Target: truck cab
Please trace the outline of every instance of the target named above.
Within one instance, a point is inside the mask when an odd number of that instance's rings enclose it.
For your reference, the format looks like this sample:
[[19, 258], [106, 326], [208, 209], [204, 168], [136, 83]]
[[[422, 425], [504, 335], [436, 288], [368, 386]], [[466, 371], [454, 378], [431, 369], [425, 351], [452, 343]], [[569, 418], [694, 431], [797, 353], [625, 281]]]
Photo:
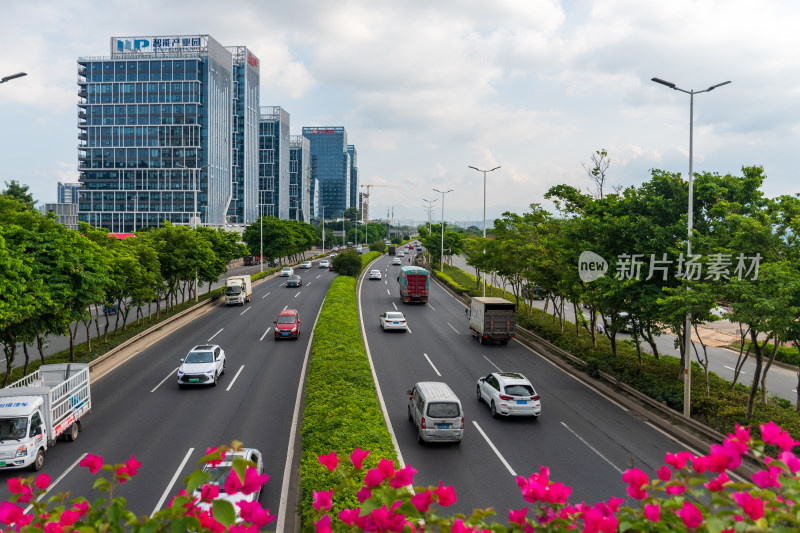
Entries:
[[[20, 468], [31, 465], [36, 461], [44, 462], [45, 436], [42, 413], [43, 401], [41, 397], [31, 396], [22, 396], [13, 398], [0, 398], [0, 469], [7, 469]], [[41, 448], [41, 459], [38, 455]], [[41, 465], [34, 469], [39, 470]]]

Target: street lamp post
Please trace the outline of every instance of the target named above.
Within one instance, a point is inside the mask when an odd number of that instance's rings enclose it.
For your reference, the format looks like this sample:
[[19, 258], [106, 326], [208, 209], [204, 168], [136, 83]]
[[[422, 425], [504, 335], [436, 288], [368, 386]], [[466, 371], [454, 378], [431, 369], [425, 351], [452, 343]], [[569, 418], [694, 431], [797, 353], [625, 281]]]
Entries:
[[428, 214], [429, 236], [431, 232], [431, 226], [432, 206], [433, 202], [438, 201], [438, 199], [428, 200], [424, 198], [423, 197], [423, 201], [428, 202], [429, 205], [427, 206]]
[[442, 194], [442, 221], [441, 240], [440, 263], [440, 272], [444, 273], [443, 272], [443, 262], [444, 264], [443, 255], [444, 251], [443, 242], [445, 222], [444, 221], [444, 195], [448, 193], [454, 191], [452, 190], [442, 191], [434, 188], [433, 190]]
[[263, 206], [262, 191], [259, 191], [259, 208], [260, 234], [260, 253], [259, 258], [260, 272], [263, 272]]
[[[206, 164], [196, 168], [192, 168], [176, 163], [175, 166], [189, 170], [194, 170], [193, 175], [193, 198], [194, 202], [193, 213], [193, 229], [196, 230], [199, 217], [197, 210], [198, 183], [199, 179], [199, 173], [201, 170], [210, 166], [210, 164]], [[195, 302], [199, 301], [198, 279], [197, 270], [194, 289], [195, 291]]]
[[[691, 242], [693, 223], [693, 99], [693, 95], [711, 91], [718, 87], [731, 83], [731, 81], [726, 81], [698, 91], [681, 89], [674, 83], [655, 77], [650, 80], [670, 88], [690, 95], [690, 139], [689, 162], [688, 189], [687, 257], [687, 261], [691, 256]], [[687, 417], [691, 416], [691, 345], [691, 312], [687, 311], [685, 322], [685, 330], [684, 349], [685, 355], [684, 378], [684, 405], [683, 414]], [[686, 290], [692, 290], [688, 286]]]
[[[483, 235], [484, 241], [486, 238], [486, 174], [502, 167], [500, 166], [495, 167], [489, 170], [483, 170], [473, 166], [469, 166], [468, 168], [471, 168], [479, 172], [482, 172], [484, 177], [483, 184]], [[484, 274], [483, 287], [483, 296], [486, 297], [486, 277]], [[483, 252], [485, 255], [485, 248]]]
[[322, 253], [324, 256], [325, 252], [325, 218], [324, 214], [325, 206], [321, 206], [322, 208]]
[[28, 75], [24, 72], [20, 72], [18, 73], [17, 73], [0, 78], [0, 84], [3, 83]]

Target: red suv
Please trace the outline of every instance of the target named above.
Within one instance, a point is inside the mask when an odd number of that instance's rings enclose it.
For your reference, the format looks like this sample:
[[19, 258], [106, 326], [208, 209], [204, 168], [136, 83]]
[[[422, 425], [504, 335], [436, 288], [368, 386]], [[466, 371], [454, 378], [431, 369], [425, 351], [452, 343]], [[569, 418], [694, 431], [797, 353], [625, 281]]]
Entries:
[[291, 309], [287, 309], [280, 312], [275, 322], [275, 339], [286, 338], [292, 338], [297, 339], [299, 335], [301, 322], [299, 318], [299, 314], [297, 310]]

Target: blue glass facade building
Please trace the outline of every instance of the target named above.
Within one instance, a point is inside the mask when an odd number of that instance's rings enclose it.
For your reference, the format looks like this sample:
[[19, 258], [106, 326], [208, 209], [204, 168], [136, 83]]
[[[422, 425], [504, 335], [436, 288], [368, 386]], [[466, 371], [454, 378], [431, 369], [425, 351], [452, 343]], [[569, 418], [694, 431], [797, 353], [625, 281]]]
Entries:
[[321, 206], [325, 206], [325, 218], [332, 218], [340, 216], [346, 208], [351, 206], [350, 159], [347, 149], [347, 133], [343, 127], [303, 127], [302, 135], [309, 139], [309, 143], [315, 182], [313, 194], [315, 195], [314, 208], [314, 216], [319, 219], [322, 215]]
[[259, 123], [258, 168], [258, 184], [260, 196], [260, 204], [264, 216], [273, 216], [282, 219], [290, 219], [290, 117], [287, 111], [278, 106], [261, 107]]
[[349, 206], [354, 207], [358, 206], [359, 181], [358, 180], [357, 152], [354, 145], [347, 145], [347, 152], [349, 156], [350, 187], [350, 197]]
[[58, 182], [57, 187], [57, 203], [63, 204], [66, 203], [73, 203], [77, 205], [79, 198], [80, 183], [66, 183]]
[[259, 82], [257, 58], [243, 47], [226, 48], [208, 35], [158, 37], [111, 37], [111, 56], [78, 58], [79, 180], [80, 184], [79, 219], [119, 233], [146, 226], [157, 226], [164, 220], [179, 224], [222, 225], [231, 221], [249, 222], [256, 219], [257, 207], [256, 137]]
[[290, 178], [289, 191], [290, 206], [289, 219], [310, 223], [311, 218], [311, 183], [310, 176], [311, 172], [309, 140], [301, 135], [291, 135], [290, 140], [290, 165], [289, 174]]

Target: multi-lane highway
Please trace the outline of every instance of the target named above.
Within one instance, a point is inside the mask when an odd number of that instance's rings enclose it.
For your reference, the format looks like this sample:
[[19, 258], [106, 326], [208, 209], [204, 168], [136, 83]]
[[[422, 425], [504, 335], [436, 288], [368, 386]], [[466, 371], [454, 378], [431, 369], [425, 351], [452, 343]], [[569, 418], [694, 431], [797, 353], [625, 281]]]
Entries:
[[[301, 288], [285, 288], [285, 278], [275, 277], [254, 284], [252, 301], [244, 306], [217, 306], [182, 328], [153, 343], [136, 356], [92, 384], [93, 410], [84, 420], [83, 429], [77, 443], [60, 442], [48, 452], [44, 470], [54, 480], [65, 474], [53, 491], [85, 496], [92, 500], [100, 495], [90, 491], [94, 477], [76, 464], [86, 451], [101, 456], [106, 463], [124, 462], [133, 455], [144, 464], [135, 478], [116, 492], [126, 498], [130, 509], [138, 515], [149, 515], [164, 506], [181, 487], [181, 480], [192, 471], [209, 447], [237, 440], [262, 451], [270, 479], [261, 497], [261, 503], [276, 515], [280, 509], [282, 495], [287, 496], [284, 475], [293, 421], [293, 414], [302, 383], [302, 374], [313, 327], [334, 273], [318, 268], [316, 262], [311, 270], [297, 270], [304, 282]], [[193, 346], [207, 343], [218, 344], [225, 350], [227, 359], [226, 372], [216, 387], [178, 388], [175, 374], [181, 360]], [[283, 308], [298, 309], [301, 320], [301, 336], [297, 341], [274, 339], [273, 322]], [[4, 480], [21, 472], [5, 471], [0, 479], [0, 499], [9, 497]], [[285, 500], [282, 511], [294, 512], [294, 502], [287, 507]]]
[[[494, 507], [501, 522], [506, 522], [509, 509], [526, 506], [515, 480], [516, 475], [528, 476], [542, 465], [550, 468], [552, 478], [573, 487], [571, 502], [607, 500], [609, 496], [626, 497], [620, 473], [633, 465], [651, 473], [663, 464], [665, 453], [687, 449], [629, 411], [558, 369], [519, 342], [513, 341], [507, 345], [481, 345], [471, 337], [463, 306], [432, 281], [429, 303], [422, 305], [405, 305], [400, 302], [397, 275], [400, 267], [391, 265], [391, 257], [382, 256], [371, 267], [385, 272], [382, 280], [361, 280], [359, 296], [367, 342], [387, 411], [403, 460], [418, 470], [414, 485], [452, 484], [459, 499], [453, 510], [466, 513], [477, 507]], [[444, 381], [454, 390], [463, 403], [467, 431], [461, 444], [422, 445], [417, 442], [415, 429], [407, 416], [408, 391], [416, 381]], [[539, 420], [521, 418], [493, 419], [485, 403], [477, 402], [476, 379], [495, 371], [519, 371], [530, 379], [541, 396], [542, 414]], [[396, 309], [406, 314], [410, 332], [384, 332], [378, 326], [379, 313]]]

